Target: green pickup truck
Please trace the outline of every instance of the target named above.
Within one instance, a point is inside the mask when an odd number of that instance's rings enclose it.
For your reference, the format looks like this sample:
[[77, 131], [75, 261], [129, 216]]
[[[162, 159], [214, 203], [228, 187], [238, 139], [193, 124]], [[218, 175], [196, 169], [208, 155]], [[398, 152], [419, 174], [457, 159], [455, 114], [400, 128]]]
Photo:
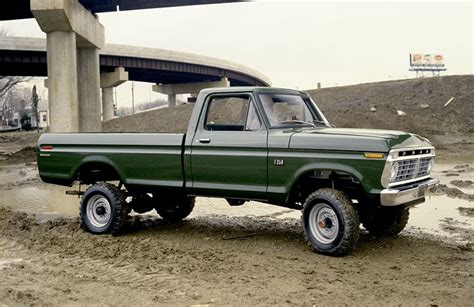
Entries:
[[86, 230], [95, 234], [120, 233], [131, 210], [142, 213], [155, 209], [163, 219], [171, 221], [181, 220], [189, 215], [193, 209], [196, 196], [225, 198], [231, 206], [241, 205], [251, 200], [294, 209], [302, 210], [302, 223], [307, 241], [314, 251], [330, 255], [345, 255], [354, 249], [359, 237], [361, 223], [366, 230], [377, 235], [394, 235], [403, 230], [407, 223], [410, 207], [423, 202], [427, 194], [436, 190], [439, 181], [430, 177], [435, 157], [434, 148], [428, 140], [420, 136], [399, 131], [334, 128], [307, 94], [296, 90], [256, 87], [233, 87], [201, 90], [197, 99], [185, 134], [151, 133], [111, 133], [43, 134], [38, 143], [38, 168], [42, 180], [48, 183], [70, 186], [76, 181], [91, 186], [85, 191], [69, 191], [82, 196], [80, 207], [81, 222]]

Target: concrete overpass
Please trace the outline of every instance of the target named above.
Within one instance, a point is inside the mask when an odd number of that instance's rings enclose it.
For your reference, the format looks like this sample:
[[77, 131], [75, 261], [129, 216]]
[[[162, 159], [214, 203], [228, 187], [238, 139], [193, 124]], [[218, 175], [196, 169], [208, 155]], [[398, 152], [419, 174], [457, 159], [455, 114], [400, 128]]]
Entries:
[[[230, 86], [246, 86], [250, 85], [269, 86], [271, 81], [258, 71], [237, 63], [216, 58], [194, 54], [161, 49], [112, 44], [107, 44], [99, 51], [100, 59], [100, 73], [113, 72], [116, 67], [124, 67], [129, 75], [129, 80], [162, 84], [174, 84], [219, 81], [224, 77], [228, 78]], [[0, 75], [25, 76], [47, 77], [47, 69], [46, 39], [37, 38], [13, 37], [0, 37]]]
[[[235, 2], [247, 2], [244, 0], [79, 0], [82, 6], [83, 6], [92, 13], [98, 13], [133, 10], [181, 6], [232, 3]], [[33, 18], [34, 17], [30, 9], [30, 0], [15, 0], [11, 1], [4, 1], [4, 3], [0, 4], [0, 20], [9, 20]], [[49, 0], [41, 0], [45, 2]]]
[[[27, 57], [31, 55], [31, 67], [35, 66], [36, 74], [44, 73], [44, 62], [47, 67], [51, 132], [95, 132], [101, 130], [100, 116], [101, 112], [100, 86], [104, 97], [104, 117], [108, 117], [112, 88], [130, 78], [135, 78], [141, 82], [156, 77], [155, 82], [161, 80], [167, 84], [159, 84], [153, 89], [168, 95], [171, 104], [175, 103], [176, 94], [186, 91], [197, 92], [201, 87], [214, 86], [227, 86], [241, 82], [252, 84], [252, 74], [242, 73], [235, 64], [221, 62], [217, 66], [214, 59], [202, 57], [196, 60], [196, 56], [187, 54], [173, 54], [169, 51], [146, 49], [137, 49], [122, 47], [123, 54], [113, 47], [106, 53], [98, 54], [105, 44], [104, 29], [95, 13], [114, 11], [202, 4], [241, 2], [230, 0], [95, 0], [15, 0], [0, 4], [0, 20], [20, 19], [35, 17], [42, 31], [46, 33], [46, 45], [39, 50], [8, 50], [21, 55], [23, 65], [5, 65], [5, 75], [9, 69], [20, 71], [24, 69]], [[160, 59], [167, 52], [169, 58]], [[269, 83], [260, 78], [258, 82]], [[201, 81], [203, 75], [208, 77]], [[124, 70], [127, 65], [129, 72]], [[46, 58], [43, 56], [46, 49]]]
[[[193, 54], [153, 48], [149, 48], [112, 44], [105, 44], [99, 53], [100, 57], [100, 65], [102, 96], [102, 112], [104, 120], [110, 120], [113, 116], [113, 88], [128, 80], [155, 83], [154, 90], [167, 95], [170, 105], [174, 105], [176, 101], [176, 94], [195, 93], [206, 87], [237, 86], [255, 85], [260, 86], [270, 86], [270, 79], [253, 69], [236, 63], [211, 57]], [[32, 76], [47, 77], [47, 67], [46, 40], [37, 38], [9, 37], [0, 37], [0, 75], [25, 76]]]

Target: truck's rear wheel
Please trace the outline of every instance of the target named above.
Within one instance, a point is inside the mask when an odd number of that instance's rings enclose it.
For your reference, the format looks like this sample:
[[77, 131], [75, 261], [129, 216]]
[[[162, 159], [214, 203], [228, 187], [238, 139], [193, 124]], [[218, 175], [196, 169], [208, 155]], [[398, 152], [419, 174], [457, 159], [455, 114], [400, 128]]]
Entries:
[[158, 204], [154, 207], [158, 213], [164, 220], [169, 221], [178, 221], [183, 219], [187, 217], [192, 211], [194, 207], [195, 201], [195, 197], [167, 196], [158, 196], [157, 198]]
[[353, 206], [351, 200], [343, 192], [328, 188], [324, 188], [314, 192], [308, 196], [305, 202], [302, 215], [305, 237], [308, 243], [313, 250], [319, 253], [336, 256], [345, 255], [352, 251], [355, 247], [359, 238], [359, 217], [357, 212]]
[[362, 224], [366, 230], [370, 233], [374, 235], [381, 236], [392, 236], [396, 235], [402, 231], [406, 227], [409, 217], [409, 208], [401, 206], [394, 207], [386, 207], [378, 208], [362, 216]]
[[125, 201], [125, 194], [112, 184], [104, 183], [99, 183], [93, 185], [86, 190], [81, 201], [80, 208], [80, 214], [82, 226], [88, 231], [95, 234], [100, 234], [109, 233], [116, 234], [120, 232], [123, 227], [129, 212], [127, 203]]

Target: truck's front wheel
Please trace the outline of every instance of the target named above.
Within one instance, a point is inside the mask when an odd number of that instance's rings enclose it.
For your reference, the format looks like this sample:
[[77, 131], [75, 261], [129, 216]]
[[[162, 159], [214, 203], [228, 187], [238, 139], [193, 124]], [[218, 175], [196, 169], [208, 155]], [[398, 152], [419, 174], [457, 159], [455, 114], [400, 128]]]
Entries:
[[324, 188], [316, 191], [308, 196], [305, 202], [302, 214], [302, 219], [304, 228], [305, 238], [314, 251], [324, 254], [336, 256], [345, 255], [352, 251], [355, 247], [359, 238], [359, 216], [352, 203], [345, 193], [332, 189]]
[[179, 221], [187, 217], [192, 211], [194, 207], [195, 201], [195, 197], [179, 196], [157, 196], [158, 204], [154, 207], [158, 213], [164, 220], [169, 221]]
[[83, 228], [92, 233], [97, 234], [111, 233], [116, 234], [120, 232], [125, 222], [129, 212], [124, 193], [112, 184], [104, 183], [99, 183], [93, 185], [86, 190], [83, 196], [80, 206], [80, 215]]
[[378, 208], [362, 216], [362, 224], [366, 230], [370, 233], [374, 235], [381, 236], [392, 236], [396, 235], [402, 231], [406, 227], [409, 217], [409, 208], [401, 206], [394, 207], [386, 207]]

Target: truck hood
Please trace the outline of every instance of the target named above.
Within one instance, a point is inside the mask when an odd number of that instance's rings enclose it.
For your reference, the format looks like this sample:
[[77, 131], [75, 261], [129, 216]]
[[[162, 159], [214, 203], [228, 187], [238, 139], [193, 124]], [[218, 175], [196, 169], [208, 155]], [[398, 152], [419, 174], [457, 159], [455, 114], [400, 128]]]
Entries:
[[295, 130], [291, 138], [289, 148], [300, 149], [342, 150], [351, 151], [364, 151], [387, 152], [392, 149], [397, 148], [411, 148], [409, 147], [431, 146], [431, 144], [427, 139], [417, 135], [395, 130], [361, 129], [345, 128], [316, 128], [312, 129], [305, 129]]

